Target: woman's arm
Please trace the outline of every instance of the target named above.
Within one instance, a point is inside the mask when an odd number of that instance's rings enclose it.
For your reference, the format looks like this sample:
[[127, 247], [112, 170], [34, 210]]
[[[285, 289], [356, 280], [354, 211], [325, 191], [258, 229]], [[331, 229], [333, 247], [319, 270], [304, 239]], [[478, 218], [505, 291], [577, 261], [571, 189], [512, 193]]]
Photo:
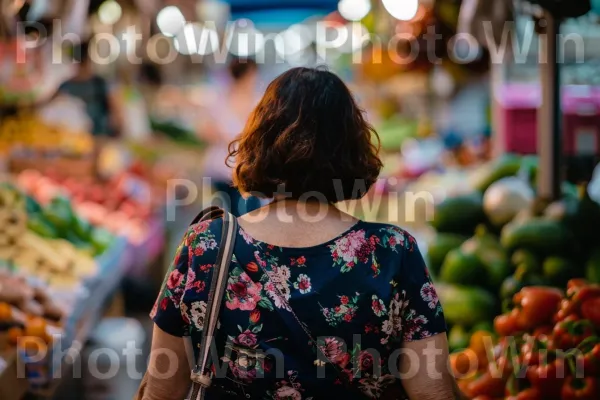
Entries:
[[409, 342], [405, 342], [400, 362], [400, 370], [403, 386], [410, 400], [461, 400], [466, 399], [459, 389], [453, 376], [450, 371], [448, 345], [446, 333], [441, 333], [426, 339]]
[[191, 369], [182, 337], [173, 336], [163, 331], [155, 325], [154, 326], [150, 360], [148, 367], [147, 378], [147, 383], [143, 395], [142, 400], [183, 400], [187, 395], [191, 384], [190, 377]]

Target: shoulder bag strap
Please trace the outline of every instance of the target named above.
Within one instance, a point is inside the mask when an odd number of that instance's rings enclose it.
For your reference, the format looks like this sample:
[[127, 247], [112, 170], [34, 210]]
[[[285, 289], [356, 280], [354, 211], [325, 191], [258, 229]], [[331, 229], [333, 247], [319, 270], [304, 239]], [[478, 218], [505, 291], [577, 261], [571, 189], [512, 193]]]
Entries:
[[[208, 361], [218, 322], [218, 317], [226, 287], [229, 268], [231, 261], [237, 233], [237, 219], [230, 213], [217, 207], [211, 207], [200, 213], [191, 224], [203, 221], [223, 218], [223, 225], [220, 245], [216, 261], [213, 268], [213, 275], [208, 296], [207, 308], [199, 354], [194, 368], [191, 373], [192, 387], [189, 398], [191, 400], [199, 400], [204, 398], [205, 389], [211, 385], [212, 376], [208, 370]], [[185, 337], [189, 348], [190, 337]]]

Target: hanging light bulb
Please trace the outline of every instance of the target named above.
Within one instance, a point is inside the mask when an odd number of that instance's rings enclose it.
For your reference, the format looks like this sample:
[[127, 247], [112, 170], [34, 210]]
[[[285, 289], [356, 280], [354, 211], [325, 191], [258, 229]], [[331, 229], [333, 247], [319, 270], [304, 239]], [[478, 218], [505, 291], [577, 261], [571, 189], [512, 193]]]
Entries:
[[338, 11], [342, 17], [349, 21], [359, 21], [366, 17], [371, 10], [371, 4], [370, 0], [340, 0], [338, 4]]
[[383, 5], [390, 15], [399, 20], [405, 21], [409, 21], [413, 19], [417, 14], [419, 7], [419, 0], [382, 0]]
[[168, 6], [161, 10], [158, 14], [156, 18], [157, 23], [158, 27], [163, 35], [168, 36], [176, 36], [183, 28], [186, 23], [184, 16], [178, 7], [174, 6]]

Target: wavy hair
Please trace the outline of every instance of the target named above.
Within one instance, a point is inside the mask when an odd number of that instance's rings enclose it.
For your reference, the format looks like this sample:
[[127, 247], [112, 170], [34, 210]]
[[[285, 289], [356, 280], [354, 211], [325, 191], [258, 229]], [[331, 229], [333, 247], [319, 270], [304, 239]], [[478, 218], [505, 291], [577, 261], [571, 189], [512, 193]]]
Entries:
[[382, 163], [378, 155], [380, 146], [379, 138], [375, 130], [367, 121], [363, 111], [357, 105], [350, 91], [340, 78], [327, 70], [306, 68], [294, 68], [282, 74], [269, 85], [263, 97], [248, 120], [240, 137], [229, 145], [229, 160], [234, 160], [233, 184], [242, 192], [269, 198], [285, 189], [287, 197], [298, 198], [305, 196], [314, 196], [331, 203], [362, 198], [376, 180], [382, 168]]

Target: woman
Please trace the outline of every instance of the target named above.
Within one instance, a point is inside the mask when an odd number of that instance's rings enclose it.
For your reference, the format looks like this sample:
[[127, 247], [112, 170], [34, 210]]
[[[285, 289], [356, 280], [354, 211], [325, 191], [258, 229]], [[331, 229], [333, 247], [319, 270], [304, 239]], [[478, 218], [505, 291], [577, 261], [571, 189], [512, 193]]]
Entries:
[[202, 131], [205, 139], [210, 143], [205, 162], [205, 176], [211, 179], [214, 188], [220, 197], [223, 206], [231, 211], [236, 217], [256, 209], [260, 207], [260, 200], [253, 197], [243, 198], [237, 189], [232, 186], [232, 171], [223, 161], [228, 155], [228, 147], [230, 142], [237, 138], [242, 131], [246, 120], [256, 104], [256, 90], [258, 71], [256, 63], [250, 59], [234, 59], [229, 66], [229, 72], [232, 82], [230, 87], [221, 100], [214, 102], [210, 110], [210, 117]]
[[[459, 398], [457, 388], [447, 368], [448, 354], [443, 312], [414, 238], [396, 226], [361, 221], [339, 211], [333, 203], [361, 198], [377, 178], [382, 165], [372, 140], [376, 135], [342, 81], [331, 72], [296, 67], [273, 81], [251, 116], [231, 156], [235, 157], [234, 182], [242, 193], [252, 192], [276, 199], [273, 203], [239, 218], [239, 227], [216, 339], [218, 356], [213, 358], [215, 370], [220, 369], [212, 383], [221, 395], [207, 398], [298, 399], [365, 399], [369, 398], [439, 400]], [[164, 287], [151, 314], [155, 324], [146, 400], [183, 400], [189, 386], [189, 366], [181, 336], [190, 333], [195, 344], [199, 342], [222, 225], [221, 220], [196, 224], [187, 231], [165, 280]], [[167, 349], [178, 357], [159, 357]], [[161, 379], [166, 370], [172, 372], [170, 379]]]

